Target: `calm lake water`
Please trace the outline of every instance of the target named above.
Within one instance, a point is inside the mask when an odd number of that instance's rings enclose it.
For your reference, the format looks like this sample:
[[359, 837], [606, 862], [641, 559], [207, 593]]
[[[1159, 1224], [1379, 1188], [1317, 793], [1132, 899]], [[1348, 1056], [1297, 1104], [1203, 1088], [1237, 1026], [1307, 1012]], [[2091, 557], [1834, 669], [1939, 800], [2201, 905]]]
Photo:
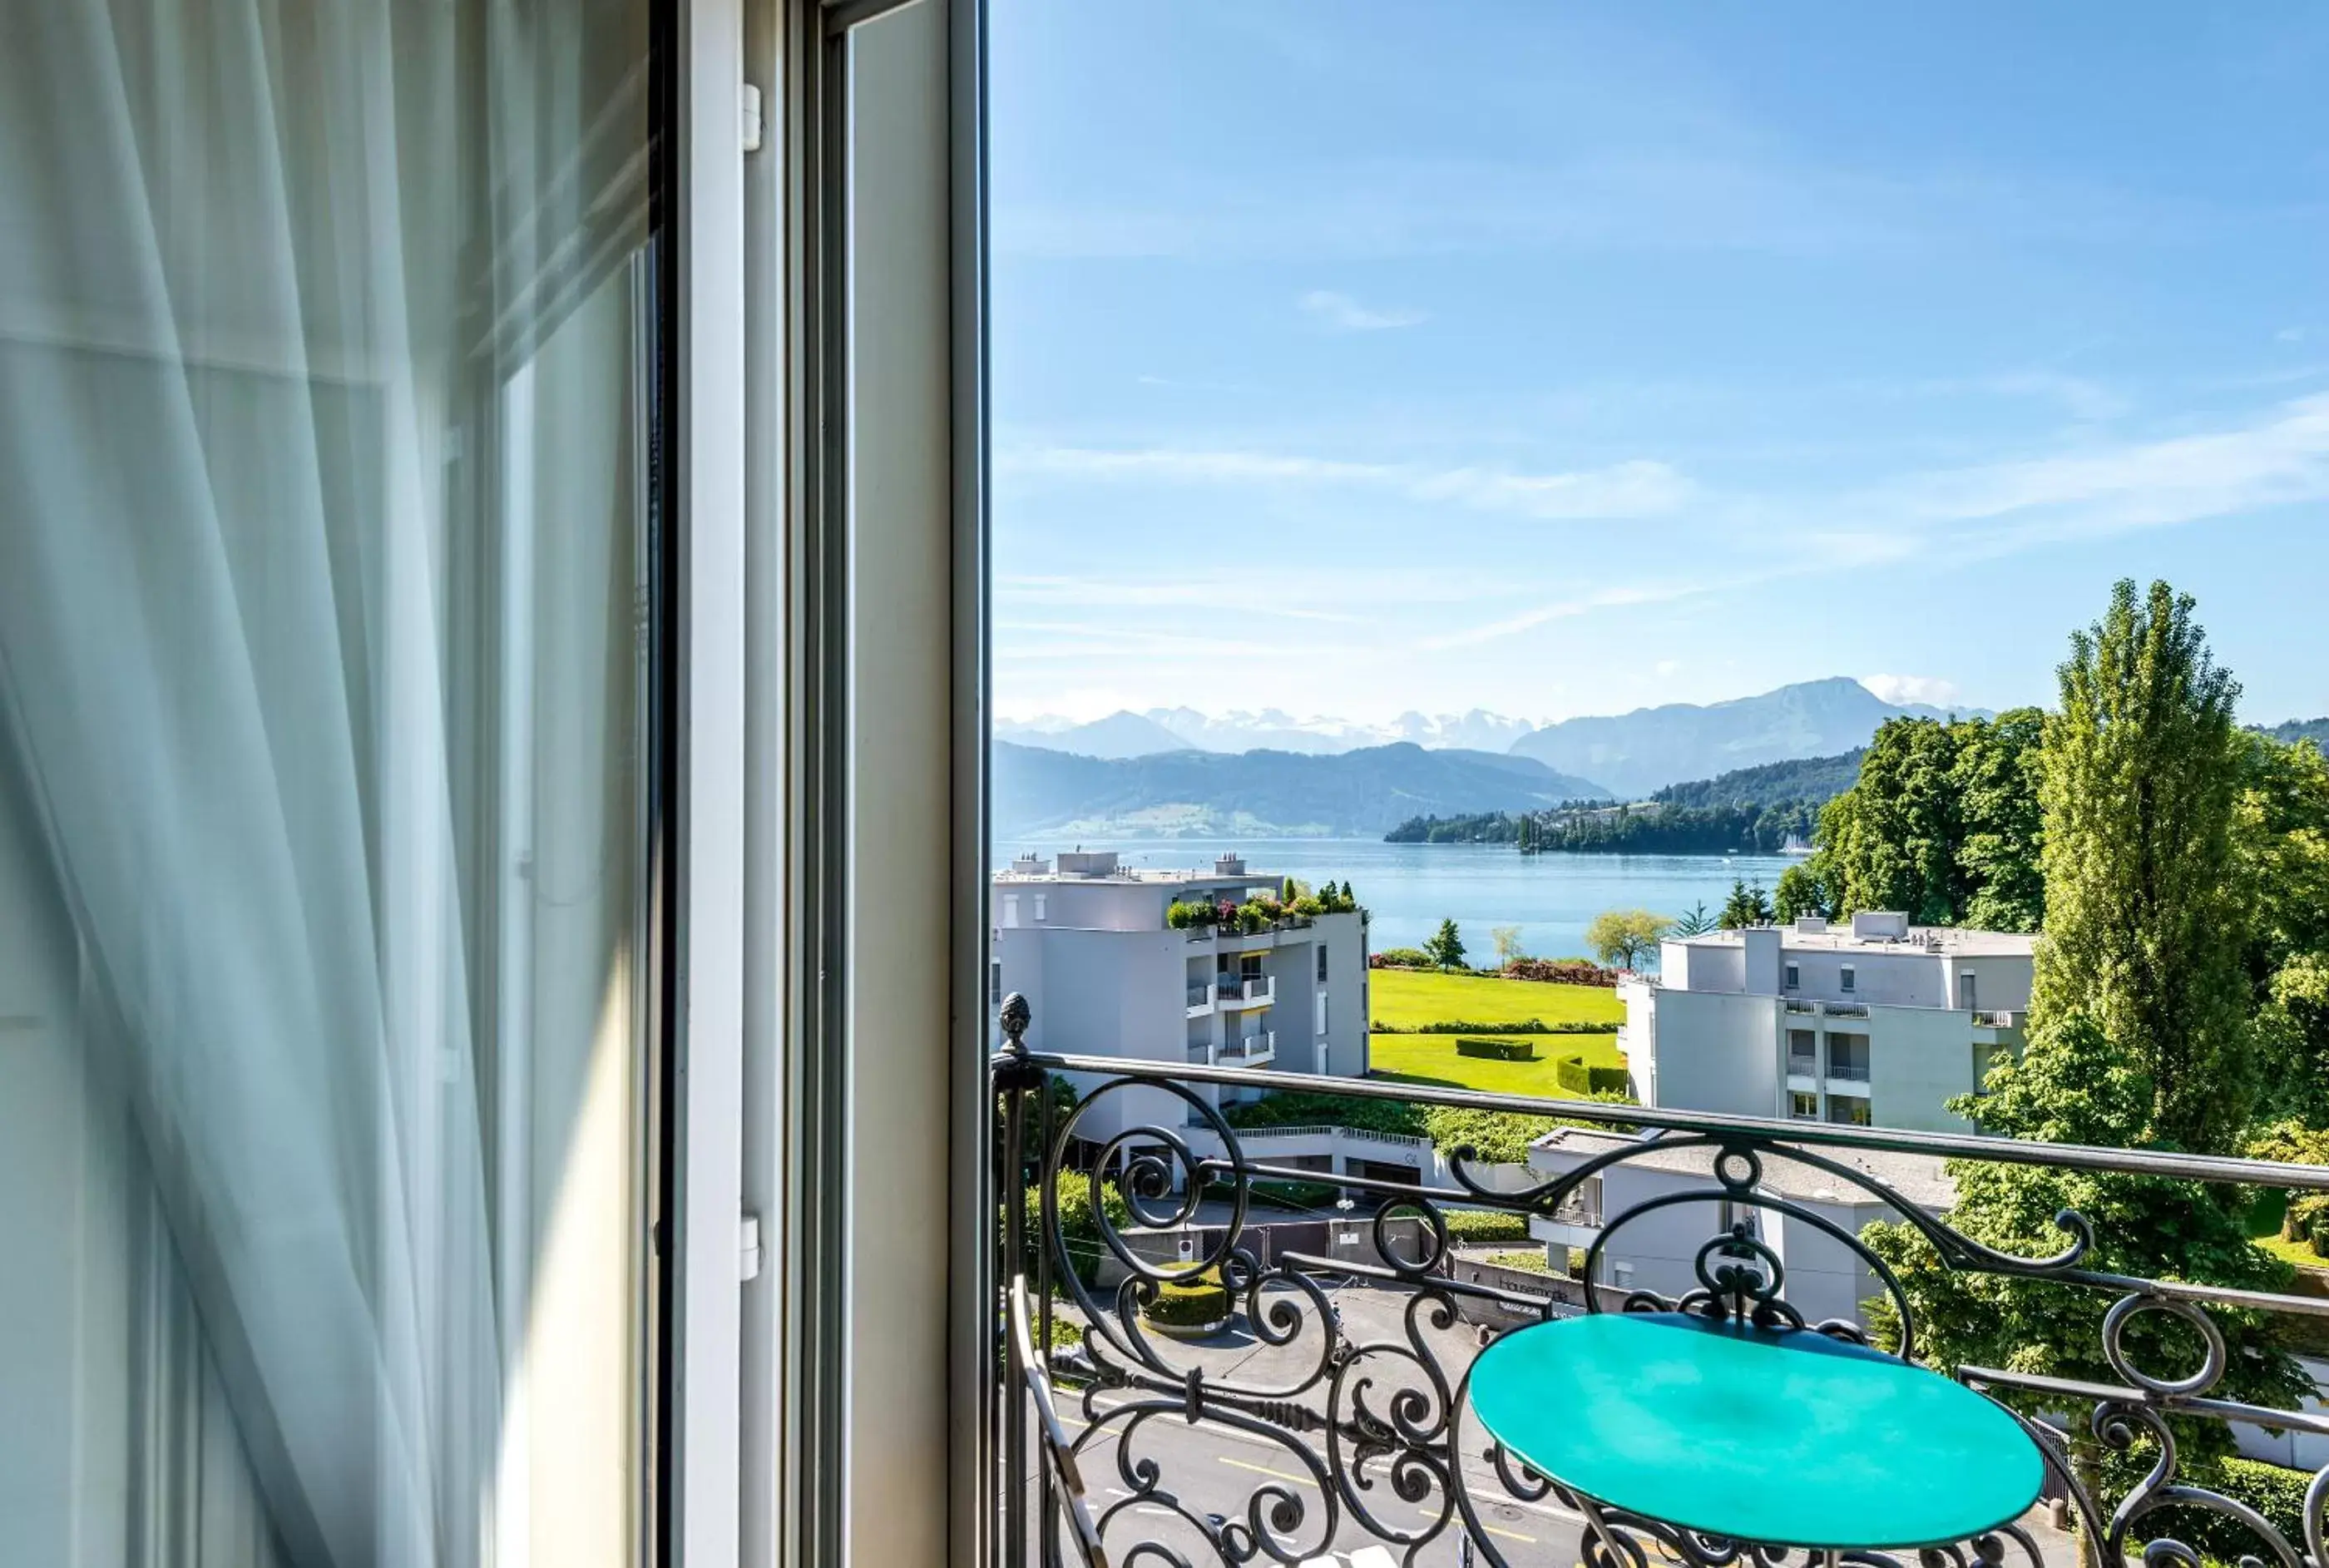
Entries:
[[[1736, 878], [1758, 881], [1768, 891], [1792, 859], [1777, 856], [1698, 856], [1551, 854], [1524, 857], [1510, 845], [1394, 845], [1373, 840], [1083, 840], [1082, 848], [1118, 850], [1127, 864], [1145, 869], [1209, 868], [1216, 855], [1233, 849], [1258, 873], [1290, 874], [1309, 883], [1350, 880], [1359, 902], [1372, 912], [1371, 945], [1374, 950], [1420, 944], [1446, 917], [1457, 921], [1472, 962], [1493, 960], [1492, 927], [1517, 924], [1527, 953], [1548, 957], [1583, 955], [1585, 927], [1596, 914], [1613, 908], [1643, 908], [1672, 917], [1702, 902], [1718, 911]], [[1031, 846], [1046, 855], [1070, 845], [998, 845], [997, 864]]]

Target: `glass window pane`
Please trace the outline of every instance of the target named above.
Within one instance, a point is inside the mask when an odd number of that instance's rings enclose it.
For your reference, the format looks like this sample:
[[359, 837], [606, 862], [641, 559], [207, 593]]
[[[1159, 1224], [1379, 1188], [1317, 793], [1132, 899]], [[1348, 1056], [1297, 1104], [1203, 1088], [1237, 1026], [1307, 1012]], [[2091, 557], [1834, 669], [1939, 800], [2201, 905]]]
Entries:
[[640, 1527], [643, 949], [654, 301], [646, 0], [564, 5], [89, 2], [37, 7], [0, 53], [0, 1458], [8, 1559], [51, 1565], [627, 1563]]

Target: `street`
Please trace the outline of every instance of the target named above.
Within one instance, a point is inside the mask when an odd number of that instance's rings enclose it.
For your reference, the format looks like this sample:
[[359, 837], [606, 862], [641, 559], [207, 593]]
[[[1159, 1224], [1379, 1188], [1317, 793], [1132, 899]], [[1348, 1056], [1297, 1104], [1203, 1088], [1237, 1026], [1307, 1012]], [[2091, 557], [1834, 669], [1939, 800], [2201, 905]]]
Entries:
[[[1399, 1497], [1388, 1457], [1370, 1463], [1362, 1497], [1381, 1528], [1371, 1529], [1342, 1507], [1332, 1537], [1324, 1538], [1325, 1497], [1317, 1478], [1295, 1450], [1253, 1432], [1210, 1421], [1192, 1423], [1175, 1411], [1148, 1417], [1136, 1430], [1128, 1461], [1158, 1466], [1162, 1486], [1194, 1515], [1247, 1521], [1258, 1494], [1279, 1489], [1301, 1500], [1304, 1516], [1285, 1536], [1306, 1568], [1384, 1568], [1407, 1563], [1405, 1543], [1429, 1533], [1453, 1506], [1435, 1477], [1412, 1503]], [[1526, 1502], [1512, 1497], [1480, 1453], [1486, 1442], [1476, 1424], [1466, 1424], [1465, 1477], [1487, 1544], [1515, 1568], [1579, 1568], [1583, 1519], [1552, 1500]], [[1231, 1376], [1262, 1384], [1292, 1381], [1318, 1354], [1315, 1327], [1289, 1346], [1268, 1346], [1239, 1335], [1195, 1345], [1169, 1345], [1164, 1354], [1174, 1365], [1202, 1364], [1209, 1379]], [[1354, 1344], [1405, 1346], [1410, 1292], [1344, 1285], [1327, 1292]], [[1192, 1526], [1160, 1504], [1134, 1503], [1114, 1520], [1106, 1535], [1119, 1554], [1134, 1541], [1151, 1539], [1174, 1546], [1201, 1566], [1214, 1560]], [[1137, 1495], [1136, 1480], [1121, 1468], [1117, 1437], [1109, 1429], [1083, 1449], [1080, 1460], [1096, 1519]], [[1413, 1559], [1416, 1568], [1456, 1568], [1495, 1561], [1484, 1551], [1466, 1552], [1466, 1534], [1459, 1514]], [[1452, 1383], [1476, 1353], [1468, 1328], [1435, 1329], [1427, 1323], [1419, 1327]], [[2023, 1521], [2050, 1568], [2070, 1568], [2075, 1555], [2071, 1538], [2047, 1526], [2042, 1511], [2034, 1509]], [[1413, 1366], [1385, 1356], [1382, 1378], [1368, 1400], [1380, 1412]], [[1080, 1439], [1087, 1431], [1080, 1397], [1062, 1389], [1061, 1415]], [[1297, 1440], [1324, 1462], [1325, 1435], [1314, 1431]], [[1108, 1393], [1098, 1401], [1103, 1412], [1145, 1397]], [[2009, 1546], [2008, 1564], [2023, 1561]]]

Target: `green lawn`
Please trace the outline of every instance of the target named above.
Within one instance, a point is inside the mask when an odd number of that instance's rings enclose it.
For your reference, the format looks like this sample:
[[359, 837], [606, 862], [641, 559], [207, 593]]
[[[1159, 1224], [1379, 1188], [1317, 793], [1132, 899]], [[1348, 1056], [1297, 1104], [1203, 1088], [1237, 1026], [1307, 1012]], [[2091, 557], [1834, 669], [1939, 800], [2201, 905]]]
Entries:
[[1581, 1034], [1509, 1034], [1483, 1030], [1478, 1037], [1518, 1040], [1533, 1045], [1536, 1061], [1505, 1062], [1457, 1056], [1454, 1034], [1374, 1034], [1370, 1038], [1370, 1064], [1376, 1074], [1401, 1082], [1551, 1098], [1573, 1098], [1556, 1079], [1556, 1062], [1563, 1056], [1580, 1056], [1590, 1065], [1623, 1067], [1613, 1033], [1625, 1013], [1614, 992], [1607, 988], [1415, 971], [1377, 969], [1369, 975], [1373, 1023], [1409, 1026], [1454, 1021], [1487, 1024], [1593, 1022], [1608, 1025], [1612, 1033]]
[[1563, 1056], [1581, 1056], [1591, 1065], [1622, 1067], [1625, 1061], [1616, 1050], [1614, 1034], [1478, 1036], [1520, 1040], [1534, 1045], [1538, 1059], [1523, 1063], [1458, 1056], [1453, 1034], [1374, 1034], [1369, 1038], [1370, 1066], [1377, 1075], [1416, 1083], [1551, 1098], [1575, 1098], [1556, 1078], [1556, 1062]]
[[2288, 1196], [2284, 1191], [2268, 1189], [2260, 1193], [2249, 1215], [2248, 1230], [2254, 1244], [2287, 1262], [2314, 1270], [2329, 1269], [2329, 1261], [2313, 1252], [2309, 1242], [2282, 1239], [2279, 1233]]
[[1624, 1009], [1613, 988], [1563, 985], [1425, 971], [1375, 969], [1369, 976], [1372, 1020], [1378, 1025], [1407, 1026], [1443, 1021], [1512, 1023], [1537, 1020], [1551, 1024], [1579, 1021], [1606, 1023], [1613, 1028], [1624, 1020]]

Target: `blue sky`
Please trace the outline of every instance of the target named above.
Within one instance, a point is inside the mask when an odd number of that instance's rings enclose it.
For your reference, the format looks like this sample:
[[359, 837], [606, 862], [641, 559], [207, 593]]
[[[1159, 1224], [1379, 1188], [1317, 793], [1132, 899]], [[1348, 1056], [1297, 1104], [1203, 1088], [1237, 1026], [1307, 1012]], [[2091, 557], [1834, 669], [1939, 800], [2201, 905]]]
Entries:
[[997, 687], [1004, 714], [1095, 716], [1118, 707], [1278, 708], [1364, 720], [1482, 706], [1536, 720], [1736, 695], [1828, 674], [1891, 677], [1888, 691], [1995, 706], [2048, 699], [2068, 631], [2098, 613], [2113, 578], [2164, 576], [2191, 591], [2256, 721], [2329, 713], [2329, 7], [1682, 5], [992, 0]]

